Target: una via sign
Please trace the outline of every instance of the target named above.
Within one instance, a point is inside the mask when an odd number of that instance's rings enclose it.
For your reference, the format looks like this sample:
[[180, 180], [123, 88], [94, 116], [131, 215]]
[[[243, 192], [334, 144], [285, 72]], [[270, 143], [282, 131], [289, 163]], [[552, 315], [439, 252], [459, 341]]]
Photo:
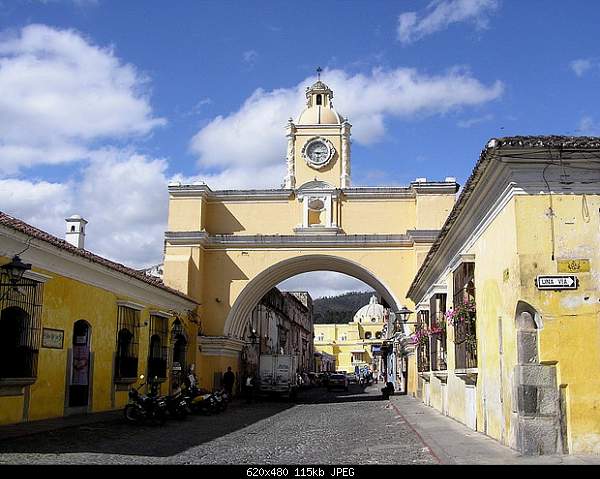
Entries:
[[573, 290], [577, 289], [578, 285], [578, 281], [576, 276], [572, 275], [550, 275], [546, 276], [538, 276], [536, 279], [536, 285], [538, 289], [543, 290]]

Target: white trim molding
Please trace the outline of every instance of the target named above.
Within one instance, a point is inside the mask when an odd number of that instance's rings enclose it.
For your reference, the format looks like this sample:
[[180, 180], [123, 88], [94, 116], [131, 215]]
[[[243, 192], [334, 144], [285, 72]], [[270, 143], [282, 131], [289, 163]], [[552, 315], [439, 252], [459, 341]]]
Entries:
[[130, 301], [124, 300], [119, 300], [115, 303], [119, 306], [126, 307], [136, 310], [140, 311], [144, 309], [147, 307], [141, 304]]
[[54, 277], [40, 273], [32, 271], [26, 271], [23, 275], [24, 278], [30, 279], [39, 283], [45, 283]]
[[203, 355], [217, 356], [234, 357], [238, 357], [246, 343], [241, 340], [223, 336], [198, 336], [199, 346], [199, 352]]

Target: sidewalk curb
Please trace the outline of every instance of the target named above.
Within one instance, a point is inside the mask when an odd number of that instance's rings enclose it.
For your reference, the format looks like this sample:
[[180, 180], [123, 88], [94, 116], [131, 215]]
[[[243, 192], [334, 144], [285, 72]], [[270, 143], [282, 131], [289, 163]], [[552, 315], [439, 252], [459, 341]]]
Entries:
[[407, 419], [393, 401], [390, 401], [390, 404], [399, 417], [406, 423], [417, 436], [422, 443], [426, 446], [430, 453], [438, 463], [439, 465], [456, 464], [456, 462], [448, 455], [447, 455], [442, 447], [438, 445], [436, 441], [431, 436]]

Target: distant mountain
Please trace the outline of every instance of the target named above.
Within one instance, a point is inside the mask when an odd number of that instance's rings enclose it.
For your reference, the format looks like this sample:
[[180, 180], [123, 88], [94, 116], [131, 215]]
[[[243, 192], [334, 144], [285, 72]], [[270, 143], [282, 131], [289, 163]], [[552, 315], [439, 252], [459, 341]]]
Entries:
[[313, 301], [313, 316], [315, 324], [322, 324], [345, 323], [351, 322], [358, 309], [368, 304], [373, 292], [350, 292], [341, 295], [329, 297], [318, 298]]

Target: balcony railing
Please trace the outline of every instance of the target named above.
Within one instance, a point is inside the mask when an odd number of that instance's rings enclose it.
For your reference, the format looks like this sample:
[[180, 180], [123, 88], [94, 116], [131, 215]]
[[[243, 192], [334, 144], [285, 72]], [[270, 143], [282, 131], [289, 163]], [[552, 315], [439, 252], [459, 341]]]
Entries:
[[417, 349], [418, 371], [421, 372], [425, 372], [430, 370], [430, 355], [429, 338], [425, 337], [418, 345]]
[[455, 337], [456, 369], [468, 369], [477, 368], [477, 351], [476, 328], [475, 314], [473, 313], [469, 319], [455, 323], [454, 327]]

